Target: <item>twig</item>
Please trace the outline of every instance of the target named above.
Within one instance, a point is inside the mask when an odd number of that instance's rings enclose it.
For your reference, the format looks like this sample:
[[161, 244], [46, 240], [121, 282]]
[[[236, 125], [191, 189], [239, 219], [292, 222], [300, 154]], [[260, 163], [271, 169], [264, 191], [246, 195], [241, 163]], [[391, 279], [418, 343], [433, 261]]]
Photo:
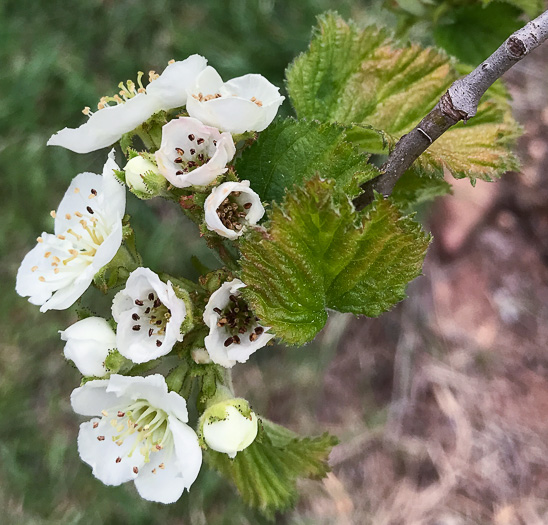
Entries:
[[465, 122], [476, 114], [479, 101], [488, 88], [508, 70], [548, 38], [548, 10], [538, 17], [513, 34], [486, 60], [468, 75], [454, 82], [426, 117], [411, 131], [400, 139], [381, 168], [381, 174], [362, 186], [364, 193], [353, 202], [357, 209], [362, 209], [373, 200], [374, 190], [386, 196], [390, 195], [397, 181], [422, 153], [447, 130], [461, 120]]

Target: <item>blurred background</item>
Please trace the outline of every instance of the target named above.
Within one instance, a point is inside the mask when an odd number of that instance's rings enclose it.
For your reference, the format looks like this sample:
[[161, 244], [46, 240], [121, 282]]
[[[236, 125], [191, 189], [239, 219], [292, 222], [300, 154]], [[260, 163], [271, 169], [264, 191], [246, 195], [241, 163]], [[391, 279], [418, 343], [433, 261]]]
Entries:
[[[302, 497], [296, 509], [275, 521], [289, 524], [462, 525], [467, 524], [548, 524], [548, 183], [544, 167], [548, 158], [548, 48], [542, 47], [513, 69], [505, 78], [515, 100], [515, 114], [526, 130], [519, 147], [524, 169], [493, 184], [456, 181], [453, 194], [420, 211], [425, 224], [435, 235], [422, 276], [410, 285], [409, 299], [376, 321], [335, 315], [317, 341], [301, 349], [268, 348], [234, 371], [237, 393], [249, 399], [257, 412], [298, 432], [316, 434], [328, 429], [342, 440], [332, 453], [333, 472], [322, 482], [301, 483]], [[165, 506], [140, 500], [131, 483], [115, 488], [102, 486], [80, 460], [75, 446], [79, 420], [70, 409], [69, 396], [81, 377], [64, 359], [58, 333], [76, 320], [68, 311], [43, 314], [14, 292], [15, 275], [20, 262], [41, 232], [52, 228], [49, 210], [56, 208], [71, 178], [81, 171], [100, 171], [105, 151], [82, 155], [44, 145], [51, 134], [66, 126], [75, 127], [84, 121], [80, 110], [115, 90], [119, 81], [135, 78], [137, 70], [162, 70], [168, 61], [199, 52], [227, 79], [253, 71], [282, 87], [284, 69], [296, 54], [306, 49], [316, 14], [335, 8], [347, 18], [396, 22], [394, 14], [381, 14], [378, 2], [311, 0], [203, 1], [147, 0], [3, 0], [0, 4], [0, 162], [1, 189], [0, 255], [0, 501], [3, 523], [253, 524], [267, 522], [240, 502], [229, 485], [214, 473], [202, 471], [198, 485], [175, 505]], [[197, 275], [186, 257], [180, 258], [177, 246], [213, 265], [192, 224], [188, 224], [175, 207], [130, 197], [127, 204], [146, 265], [194, 279]], [[414, 24], [411, 36], [428, 42], [427, 24]], [[91, 294], [90, 301], [99, 305], [102, 299]], [[287, 102], [282, 111], [292, 114]]]

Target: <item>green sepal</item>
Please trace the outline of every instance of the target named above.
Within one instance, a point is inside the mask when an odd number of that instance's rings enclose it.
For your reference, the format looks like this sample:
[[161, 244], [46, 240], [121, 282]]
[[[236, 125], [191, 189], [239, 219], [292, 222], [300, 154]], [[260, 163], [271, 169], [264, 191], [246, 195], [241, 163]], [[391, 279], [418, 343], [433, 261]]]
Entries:
[[[276, 119], [267, 129], [262, 132], [256, 142], [244, 151], [236, 163], [236, 171], [241, 179], [250, 181], [252, 189], [266, 202], [282, 200], [286, 188], [301, 184], [319, 172], [326, 178], [335, 179], [337, 187], [354, 197], [359, 191], [359, 186], [378, 175], [378, 170], [368, 162], [368, 156], [360, 152], [346, 139], [347, 128], [335, 124], [301, 120], [289, 119]], [[370, 128], [366, 131], [376, 135], [378, 142], [382, 142], [381, 136]]]
[[105, 360], [105, 366], [110, 374], [125, 374], [130, 371], [134, 364], [132, 361], [126, 358], [120, 354], [118, 350], [115, 349], [110, 351]]
[[249, 447], [238, 453], [234, 459], [230, 459], [227, 454], [208, 450], [204, 454], [204, 458], [208, 465], [233, 482], [243, 500], [249, 505], [261, 511], [264, 515], [273, 518], [276, 511], [287, 510], [294, 505], [298, 497], [296, 482], [299, 478], [321, 479], [329, 472], [328, 457], [332, 449], [338, 442], [337, 438], [326, 433], [318, 437], [302, 437], [280, 426], [263, 419], [259, 421], [259, 430], [256, 439]]
[[404, 298], [406, 284], [420, 274], [423, 259], [430, 239], [412, 219], [403, 215], [394, 204], [378, 195], [366, 212], [356, 212], [348, 197], [336, 188], [335, 182], [315, 177], [300, 187], [291, 188], [282, 204], [272, 206], [265, 229], [257, 228], [240, 242], [241, 258], [241, 280], [247, 285], [241, 292], [263, 324], [272, 328], [272, 332], [286, 344], [301, 345], [313, 339], [326, 322], [328, 309], [368, 316], [378, 316]]

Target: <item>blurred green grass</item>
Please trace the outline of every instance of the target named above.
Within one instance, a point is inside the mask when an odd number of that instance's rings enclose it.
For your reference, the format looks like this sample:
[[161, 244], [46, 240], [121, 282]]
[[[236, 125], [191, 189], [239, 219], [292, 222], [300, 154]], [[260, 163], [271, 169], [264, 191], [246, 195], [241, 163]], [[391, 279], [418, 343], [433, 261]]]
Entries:
[[[64, 311], [44, 314], [14, 293], [15, 275], [20, 261], [42, 231], [53, 228], [48, 212], [56, 207], [72, 177], [83, 171], [100, 171], [105, 158], [105, 151], [82, 155], [44, 145], [51, 134], [65, 126], [74, 127], [85, 121], [80, 109], [97, 101], [102, 95], [114, 93], [120, 80], [135, 79], [137, 70], [162, 69], [171, 58], [181, 59], [193, 53], [203, 54], [225, 79], [250, 72], [263, 74], [278, 86], [283, 86], [284, 69], [297, 53], [305, 49], [317, 14], [334, 6], [344, 17], [361, 13], [365, 6], [350, 0], [334, 3], [327, 0], [188, 1], [92, 0], [69, 2], [58, 0], [4, 0], [0, 5], [0, 167], [2, 219], [0, 223], [1, 284], [0, 315], [0, 502], [3, 508], [2, 523], [30, 524], [35, 523], [194, 523], [263, 523], [262, 518], [235, 498], [231, 488], [214, 473], [202, 472], [195, 488], [175, 505], [163, 506], [140, 500], [130, 483], [118, 488], [106, 487], [92, 477], [89, 467], [81, 463], [76, 450], [77, 418], [70, 409], [69, 394], [79, 381], [79, 373], [65, 362], [57, 331], [74, 322], [74, 315]], [[128, 208], [145, 263], [151, 268], [194, 277], [188, 259], [190, 252], [207, 257], [193, 225], [187, 224], [181, 214], [160, 202], [144, 203], [128, 197]], [[305, 359], [314, 353], [312, 346], [299, 357], [284, 350], [278, 360], [269, 355], [265, 360], [265, 374], [285, 366], [291, 369], [294, 383], [307, 376], [302, 403], [313, 407], [318, 381], [310, 380], [329, 360], [323, 358], [310, 373]], [[267, 412], [269, 404], [268, 391], [263, 391], [255, 406]], [[282, 111], [291, 114], [288, 102]]]

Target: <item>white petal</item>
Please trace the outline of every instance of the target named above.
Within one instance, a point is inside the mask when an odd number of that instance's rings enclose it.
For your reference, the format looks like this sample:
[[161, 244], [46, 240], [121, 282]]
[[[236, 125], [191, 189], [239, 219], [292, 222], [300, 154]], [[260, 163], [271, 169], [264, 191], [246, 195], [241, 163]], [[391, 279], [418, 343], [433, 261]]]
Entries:
[[234, 94], [239, 97], [249, 100], [253, 97], [263, 105], [260, 106], [261, 112], [252, 129], [255, 131], [263, 131], [272, 121], [276, 115], [280, 105], [284, 102], [284, 97], [279, 94], [279, 89], [262, 76], [257, 74], [248, 74], [243, 76], [232, 79], [224, 84], [223, 89], [223, 94], [231, 95]]
[[123, 217], [125, 213], [126, 201], [126, 191], [124, 186], [114, 175], [113, 170], [121, 170], [115, 161], [115, 152], [113, 148], [109, 153], [107, 160], [103, 168], [103, 181], [102, 192], [98, 196], [98, 205], [103, 214], [109, 218], [109, 224], [116, 220]]
[[77, 413], [86, 416], [99, 416], [103, 410], [107, 410], [111, 407], [115, 406], [124, 401], [119, 399], [119, 396], [113, 392], [107, 392], [107, 387], [110, 380], [92, 380], [73, 390], [70, 399], [73, 410]]
[[135, 486], [140, 496], [147, 500], [167, 504], [176, 502], [181, 496], [187, 486], [187, 482], [183, 477], [179, 466], [176, 461], [173, 449], [169, 450], [164, 449], [151, 454], [150, 461], [140, 470], [139, 475], [135, 480]]
[[144, 94], [139, 94], [124, 103], [114, 106], [109, 106], [94, 112], [84, 124], [77, 128], [65, 128], [50, 137], [47, 144], [61, 146], [77, 153], [88, 153], [111, 145], [118, 141], [124, 133], [131, 131], [148, 119], [151, 115], [160, 110], [162, 105], [160, 99]]
[[40, 238], [42, 242], [38, 242], [36, 246], [26, 254], [17, 272], [16, 285], [16, 292], [23, 297], [28, 297], [31, 304], [40, 305], [45, 303], [57, 289], [66, 285], [74, 279], [78, 272], [71, 276], [67, 277], [67, 273], [57, 276], [52, 265], [53, 256], [62, 260], [69, 256], [68, 250], [72, 248], [70, 241], [58, 239], [53, 235], [43, 232]]
[[[112, 439], [120, 433], [110, 424], [110, 417], [99, 418], [81, 424], [78, 439], [78, 449], [81, 459], [92, 467], [94, 476], [107, 485], [117, 485], [136, 478], [145, 463], [145, 459], [137, 446], [132, 455], [128, 457], [136, 441], [141, 439], [140, 433], [136, 432], [126, 438], [120, 446]], [[97, 427], [93, 429], [94, 423], [98, 423]], [[133, 471], [136, 467], [137, 472]]]
[[108, 388], [108, 392], [134, 401], [138, 399], [145, 399], [153, 406], [160, 408], [184, 422], [188, 421], [188, 414], [185, 399], [175, 392], [168, 392], [165, 378], [159, 374], [155, 374], [145, 377], [136, 377], [113, 374], [110, 378]]
[[256, 128], [261, 120], [263, 110], [253, 102], [239, 97], [223, 97], [202, 102], [195, 101], [191, 103], [190, 98], [186, 107], [190, 116], [201, 119], [204, 123], [235, 134], [243, 133], [247, 131], [256, 131]]
[[237, 452], [241, 451], [248, 447], [254, 440], [257, 434], [258, 428], [257, 418], [254, 412], [250, 412], [251, 420], [245, 417], [233, 406], [226, 406], [226, 419], [212, 422], [208, 420], [204, 421], [203, 431], [204, 439], [209, 447], [219, 452], [226, 453], [231, 457], [235, 456]]
[[169, 425], [173, 435], [176, 458], [178, 464], [187, 490], [197, 478], [202, 462], [202, 451], [199, 445], [197, 436], [194, 430], [174, 417], [169, 416]]
[[198, 76], [207, 66], [207, 60], [202, 56], [195, 54], [182, 61], [178, 61], [168, 65], [161, 75], [146, 86], [147, 95], [157, 98], [160, 102], [160, 107], [165, 110], [178, 107], [185, 105], [187, 98], [187, 90], [195, 83]]
[[64, 354], [66, 358], [72, 360], [79, 370], [85, 376], [92, 376], [101, 377], [107, 373], [104, 362], [110, 350], [115, 348], [116, 344], [116, 338], [115, 333], [106, 320], [98, 317], [90, 317], [75, 323], [64, 331], [60, 331], [61, 339], [67, 342], [64, 349]]

